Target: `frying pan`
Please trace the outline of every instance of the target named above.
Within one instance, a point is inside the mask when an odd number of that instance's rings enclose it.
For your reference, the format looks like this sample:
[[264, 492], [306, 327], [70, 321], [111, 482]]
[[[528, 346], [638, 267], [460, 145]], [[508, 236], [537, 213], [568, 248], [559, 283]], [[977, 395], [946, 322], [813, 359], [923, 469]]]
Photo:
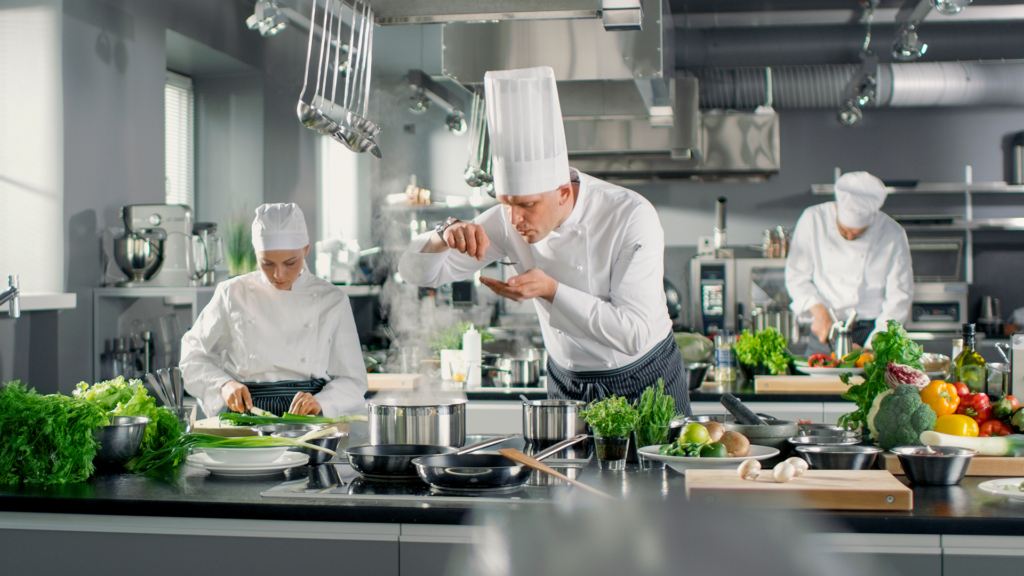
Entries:
[[[443, 454], [414, 458], [412, 462], [420, 478], [436, 489], [464, 491], [496, 490], [519, 487], [525, 484], [531, 475], [532, 469], [499, 454]], [[587, 434], [581, 434], [556, 444], [533, 457], [537, 460], [542, 460], [558, 452], [587, 438]]]
[[366, 445], [350, 448], [346, 451], [351, 467], [364, 476], [370, 478], [405, 479], [415, 479], [420, 477], [412, 463], [413, 459], [425, 456], [465, 454], [491, 446], [519, 436], [521, 434], [510, 434], [475, 443], [460, 449], [448, 446], [401, 444]]

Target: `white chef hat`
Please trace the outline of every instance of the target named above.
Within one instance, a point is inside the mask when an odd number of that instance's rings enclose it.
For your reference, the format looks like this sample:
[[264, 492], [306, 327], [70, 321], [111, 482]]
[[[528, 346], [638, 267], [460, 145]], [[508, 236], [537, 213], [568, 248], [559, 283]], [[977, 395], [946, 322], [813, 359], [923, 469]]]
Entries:
[[485, 99], [491, 152], [493, 159], [493, 175], [496, 194], [513, 196], [532, 195], [557, 189], [570, 181], [566, 143], [554, 73], [550, 67], [541, 67], [504, 71], [490, 71], [485, 74]]
[[291, 250], [304, 248], [309, 245], [309, 238], [303, 213], [297, 204], [291, 203], [263, 204], [256, 209], [256, 215], [252, 225], [252, 241], [255, 251], [259, 252], [275, 250]]
[[883, 204], [887, 195], [884, 184], [880, 179], [866, 172], [851, 172], [842, 175], [834, 185], [837, 208], [837, 216], [840, 223], [847, 227], [856, 229], [868, 227]]

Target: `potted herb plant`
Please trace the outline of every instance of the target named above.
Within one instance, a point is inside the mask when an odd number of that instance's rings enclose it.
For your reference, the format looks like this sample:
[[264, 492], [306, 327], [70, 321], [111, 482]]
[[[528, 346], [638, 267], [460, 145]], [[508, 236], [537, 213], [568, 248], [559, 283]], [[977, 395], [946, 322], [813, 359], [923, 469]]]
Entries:
[[628, 450], [630, 436], [639, 421], [639, 414], [636, 408], [625, 398], [613, 395], [607, 398], [591, 402], [581, 413], [582, 418], [593, 428], [597, 456], [603, 467], [612, 470], [623, 470]]
[[225, 227], [224, 242], [227, 262], [230, 278], [246, 274], [255, 270], [256, 266], [256, 256], [252, 245], [251, 232], [251, 225], [243, 215], [235, 213], [227, 223]]
[[749, 330], [743, 330], [734, 347], [734, 351], [746, 377], [749, 381], [754, 375], [775, 374], [787, 374], [793, 358], [787, 349], [787, 339], [773, 327], [769, 327], [753, 335]]

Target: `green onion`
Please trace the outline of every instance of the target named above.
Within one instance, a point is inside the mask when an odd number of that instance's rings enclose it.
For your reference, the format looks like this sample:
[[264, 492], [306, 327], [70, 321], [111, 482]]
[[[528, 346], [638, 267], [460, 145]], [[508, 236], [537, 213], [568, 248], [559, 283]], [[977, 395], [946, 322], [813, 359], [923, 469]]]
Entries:
[[230, 412], [220, 414], [219, 419], [236, 425], [247, 426], [253, 426], [267, 424], [319, 424], [326, 425], [351, 422], [355, 421], [366, 422], [368, 418], [364, 415], [357, 415], [341, 416], [336, 418], [309, 416], [303, 416], [286, 413], [282, 417], [270, 416], [257, 416]]

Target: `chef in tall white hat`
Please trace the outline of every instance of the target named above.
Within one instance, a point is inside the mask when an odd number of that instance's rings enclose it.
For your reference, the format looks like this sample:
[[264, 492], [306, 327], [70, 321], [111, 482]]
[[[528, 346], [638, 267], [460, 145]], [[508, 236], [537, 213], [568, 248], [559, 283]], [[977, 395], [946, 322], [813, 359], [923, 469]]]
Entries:
[[874, 333], [886, 330], [889, 319], [905, 324], [910, 314], [913, 283], [910, 252], [906, 234], [901, 226], [880, 210], [887, 195], [883, 182], [867, 172], [851, 172], [841, 176], [835, 184], [835, 200], [807, 208], [796, 223], [785, 270], [786, 287], [792, 300], [791, 309], [799, 315], [811, 315], [813, 339], [807, 353], [828, 352], [826, 341], [833, 321], [828, 308], [834, 310], [839, 320], [845, 320], [856, 310], [856, 321], [852, 336], [855, 347], [870, 346]]
[[259, 270], [220, 283], [193, 327], [182, 337], [180, 366], [186, 390], [198, 399], [207, 417], [226, 411], [247, 412], [257, 407], [280, 415], [286, 411], [294, 414], [336, 416], [362, 412], [368, 383], [356, 328], [348, 297], [336, 286], [311, 274], [304, 264], [309, 250], [309, 239], [303, 214], [296, 204], [265, 204], [257, 208], [252, 227], [252, 240]]
[[514, 263], [514, 274], [504, 282], [483, 276], [480, 282], [502, 297], [516, 301], [533, 300], [549, 355], [548, 388], [549, 397], [588, 400], [614, 394], [634, 399], [661, 377], [678, 410], [689, 412], [687, 389], [683, 381], [681, 356], [674, 340], [663, 285], [664, 233], [654, 207], [639, 194], [589, 176], [569, 167], [555, 77], [550, 67], [528, 69], [490, 72], [485, 75], [485, 99], [496, 197], [501, 203], [468, 223], [448, 218], [431, 231], [414, 239], [400, 261], [399, 272], [407, 282], [432, 287], [472, 278], [479, 269], [500, 260]]

